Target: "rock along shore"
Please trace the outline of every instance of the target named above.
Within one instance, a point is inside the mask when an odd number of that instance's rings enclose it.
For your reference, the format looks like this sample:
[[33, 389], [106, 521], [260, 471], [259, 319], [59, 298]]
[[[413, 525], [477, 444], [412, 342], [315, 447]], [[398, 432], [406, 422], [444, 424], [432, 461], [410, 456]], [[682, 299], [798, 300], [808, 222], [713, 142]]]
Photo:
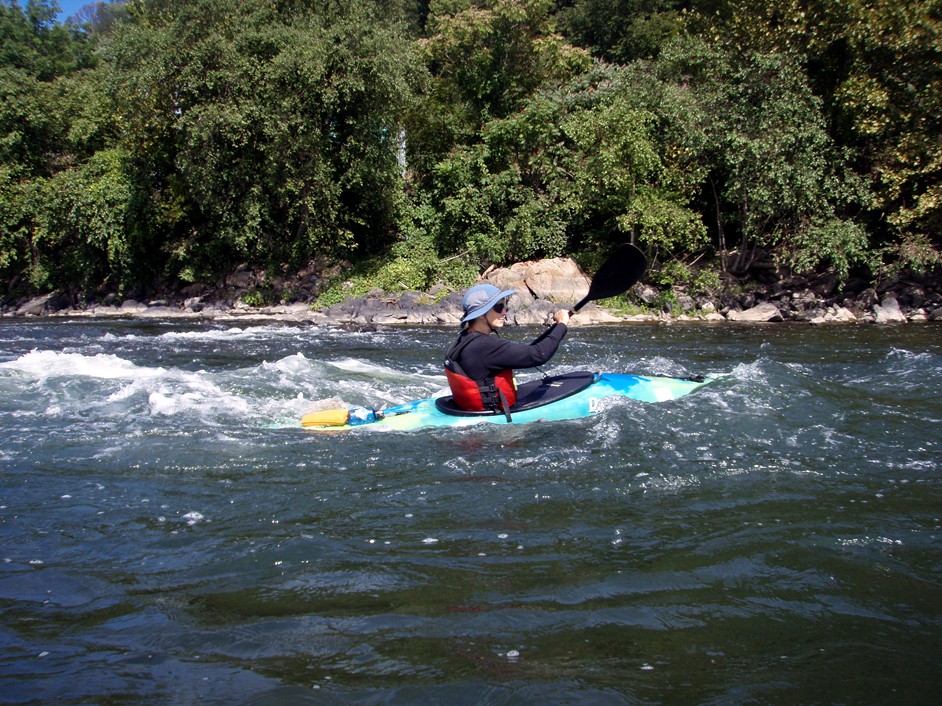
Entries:
[[[326, 309], [314, 310], [311, 303], [317, 292], [318, 278], [309, 272], [299, 274], [294, 280], [275, 283], [281, 297], [288, 293], [298, 301], [268, 306], [251, 306], [245, 301], [264, 276], [245, 270], [226, 278], [215, 286], [195, 285], [154, 298], [127, 298], [119, 302], [113, 295], [98, 303], [78, 305], [56, 292], [4, 304], [0, 309], [1, 317], [30, 317], [34, 316], [219, 320], [268, 319], [356, 326], [395, 325], [458, 326], [461, 316], [461, 293], [436, 287], [432, 291], [388, 293], [376, 289], [363, 297], [353, 297]], [[812, 324], [891, 323], [942, 321], [942, 289], [937, 282], [894, 282], [875, 288], [856, 280], [840, 288], [835, 277], [823, 277], [813, 280], [795, 278], [786, 283], [759, 284], [748, 293], [696, 297], [675, 289], [669, 298], [650, 285], [636, 285], [632, 292], [652, 309], [650, 313], [620, 314], [590, 303], [571, 321], [574, 326], [644, 322], [768, 323], [788, 321]], [[522, 263], [490, 271], [481, 279], [504, 289], [515, 289], [507, 322], [518, 325], [539, 325], [547, 322], [557, 308], [571, 306], [588, 294], [590, 280], [570, 258], [558, 258]]]

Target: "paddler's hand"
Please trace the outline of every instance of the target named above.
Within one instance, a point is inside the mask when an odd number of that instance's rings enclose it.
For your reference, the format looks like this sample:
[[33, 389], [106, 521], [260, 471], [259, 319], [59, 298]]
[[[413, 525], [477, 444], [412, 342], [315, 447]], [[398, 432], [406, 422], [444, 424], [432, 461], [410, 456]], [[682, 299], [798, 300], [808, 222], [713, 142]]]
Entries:
[[568, 324], [569, 320], [569, 313], [566, 309], [562, 309], [555, 312], [554, 319], [555, 323]]

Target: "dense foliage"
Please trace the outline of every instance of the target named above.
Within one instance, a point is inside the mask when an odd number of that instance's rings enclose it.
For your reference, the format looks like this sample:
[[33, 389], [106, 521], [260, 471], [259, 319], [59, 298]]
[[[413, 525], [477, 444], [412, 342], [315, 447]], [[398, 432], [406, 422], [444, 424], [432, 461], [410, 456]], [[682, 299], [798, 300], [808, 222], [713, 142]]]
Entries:
[[725, 273], [740, 274], [767, 252], [797, 273], [831, 269], [840, 277], [939, 267], [942, 223], [942, 6], [941, 0], [692, 0], [295, 0], [143, 0], [91, 4], [63, 25], [55, 22], [55, 2], [2, 0], [0, 6], [0, 292], [7, 296], [54, 288], [82, 294], [213, 279], [244, 263], [275, 271], [302, 267], [316, 257], [348, 258], [382, 272], [377, 282], [421, 289], [442, 278], [460, 284], [491, 264], [567, 253], [590, 265], [619, 241], [638, 243], [665, 272], [684, 273], [693, 260]]

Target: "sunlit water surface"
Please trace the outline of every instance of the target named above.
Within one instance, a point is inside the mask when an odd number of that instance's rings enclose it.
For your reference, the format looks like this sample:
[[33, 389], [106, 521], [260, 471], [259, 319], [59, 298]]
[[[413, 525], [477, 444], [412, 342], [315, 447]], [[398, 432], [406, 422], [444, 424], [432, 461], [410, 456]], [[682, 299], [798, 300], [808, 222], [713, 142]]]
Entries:
[[[514, 704], [938, 703], [942, 680], [942, 335], [938, 326], [800, 327], [619, 326], [573, 329], [547, 373], [584, 369], [665, 374], [725, 373], [724, 379], [680, 401], [659, 404], [619, 401], [594, 418], [541, 425], [319, 435], [299, 428], [297, 419], [316, 404], [384, 406], [443, 392], [440, 357], [453, 332], [429, 327], [360, 331], [304, 325], [41, 320], [0, 323], [0, 702], [12, 704]], [[537, 331], [516, 329], [506, 335], [523, 341]]]

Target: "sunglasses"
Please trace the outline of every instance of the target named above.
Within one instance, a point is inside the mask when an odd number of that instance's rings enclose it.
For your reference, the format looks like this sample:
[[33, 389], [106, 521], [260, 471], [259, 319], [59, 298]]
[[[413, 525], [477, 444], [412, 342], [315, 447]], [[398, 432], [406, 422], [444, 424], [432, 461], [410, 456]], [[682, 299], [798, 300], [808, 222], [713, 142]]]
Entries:
[[498, 314], [504, 313], [508, 308], [508, 304], [506, 300], [502, 300], [493, 306], [493, 311]]

